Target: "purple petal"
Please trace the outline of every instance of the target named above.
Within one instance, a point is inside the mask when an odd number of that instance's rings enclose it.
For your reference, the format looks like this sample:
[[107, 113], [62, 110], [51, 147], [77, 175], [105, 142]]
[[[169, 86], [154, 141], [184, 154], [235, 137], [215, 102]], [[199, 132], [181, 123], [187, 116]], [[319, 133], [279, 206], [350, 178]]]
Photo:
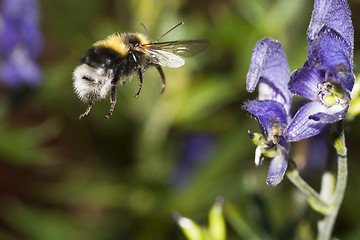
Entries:
[[0, 78], [3, 84], [7, 85], [5, 86], [15, 87], [23, 83], [34, 86], [37, 86], [40, 82], [42, 76], [41, 71], [39, 67], [25, 52], [21, 52], [21, 50], [18, 50], [17, 55], [12, 56], [12, 58], [6, 59], [3, 64], [0, 65]]
[[310, 119], [324, 123], [333, 123], [341, 120], [344, 119], [349, 107], [349, 104], [346, 104], [345, 107], [339, 104], [328, 108], [327, 113], [321, 112], [309, 116]]
[[19, 36], [18, 38], [17, 28], [16, 24], [14, 22], [7, 19], [0, 19], [1, 22], [2, 20], [2, 25], [0, 28], [0, 52], [2, 56], [2, 57], [7, 56], [9, 56], [14, 49], [16, 45], [18, 45], [20, 41]]
[[282, 153], [284, 154], [281, 154], [272, 159], [270, 164], [269, 169], [267, 180], [268, 181], [266, 181], [268, 185], [273, 187], [277, 185], [282, 181], [287, 168], [288, 163], [286, 157], [287, 159], [287, 157], [286, 153]]
[[310, 119], [309, 117], [320, 112], [326, 112], [329, 108], [316, 100], [305, 105], [301, 108], [299, 110], [294, 117], [288, 128], [286, 133], [288, 141], [291, 142], [299, 141], [316, 135], [320, 133], [327, 124], [319, 121], [315, 121], [314, 119]]
[[42, 44], [43, 46], [41, 34], [37, 24], [33, 21], [23, 21], [19, 26], [19, 34], [20, 34], [25, 45], [28, 50], [30, 55], [34, 58], [38, 56], [40, 53], [42, 49]]
[[7, 86], [11, 86], [12, 87], [17, 86], [20, 82], [20, 74], [15, 64], [11, 62], [6, 62], [0, 65], [0, 76], [1, 82]]
[[314, 68], [310, 68], [304, 67], [299, 69], [292, 73], [290, 82], [289, 83], [289, 90], [293, 93], [304, 97], [313, 100], [317, 99], [318, 93], [317, 95], [318, 84], [322, 84], [323, 82], [320, 71]]
[[3, 1], [2, 11], [6, 17], [15, 18], [29, 18], [38, 20], [39, 14], [39, 4], [37, 0], [7, 0]]
[[276, 86], [271, 82], [264, 78], [260, 78], [260, 80], [258, 86], [259, 95], [258, 98], [260, 100], [273, 100], [278, 102], [282, 104], [286, 111], [290, 118], [291, 105], [292, 99], [291, 92], [287, 89], [286, 91], [287, 99], [284, 98], [284, 96]]
[[344, 39], [336, 32], [331, 29], [326, 28], [321, 31], [316, 39], [310, 44], [309, 53], [309, 61], [311, 66], [315, 66], [322, 69], [331, 69], [332, 72], [342, 71], [345, 72], [350, 72], [352, 69], [352, 48], [350, 51]]
[[285, 110], [282, 104], [276, 101], [268, 100], [254, 100], [256, 101], [251, 101], [247, 102], [244, 104], [244, 108], [259, 121], [262, 127], [265, 132], [265, 135], [268, 136], [269, 129], [271, 128], [273, 124], [274, 123], [270, 121], [271, 118], [276, 117], [278, 118], [280, 124], [286, 126], [287, 126], [287, 115]]
[[338, 72], [336, 75], [336, 79], [338, 79], [339, 83], [342, 87], [344, 91], [348, 96], [349, 99], [351, 99], [350, 94], [354, 85], [355, 79], [355, 77], [353, 73], [343, 72]]
[[275, 95], [276, 98], [272, 98], [268, 100], [277, 100], [277, 95], [280, 95], [283, 103], [290, 104], [291, 100], [291, 94], [287, 89], [287, 85], [290, 78], [289, 68], [287, 60], [280, 43], [274, 40], [268, 38], [264, 38], [257, 43], [253, 51], [253, 54], [251, 59], [249, 71], [247, 75], [247, 91], [252, 92], [254, 91], [259, 81], [265, 81], [269, 88], [273, 90], [274, 94], [264, 93], [267, 95]]
[[25, 65], [21, 66], [21, 71], [19, 68], [19, 70], [21, 74], [22, 80], [25, 84], [33, 86], [38, 86], [40, 83], [42, 76], [41, 70], [37, 64], [37, 63], [32, 60], [29, 60], [29, 62], [24, 64]]
[[325, 26], [334, 30], [340, 34], [344, 38], [350, 49], [353, 49], [354, 30], [352, 25], [351, 16], [351, 12], [349, 8], [348, 4], [346, 0], [315, 0], [313, 14], [312, 12], [312, 17], [307, 33], [309, 41], [310, 42], [316, 38], [323, 27]]

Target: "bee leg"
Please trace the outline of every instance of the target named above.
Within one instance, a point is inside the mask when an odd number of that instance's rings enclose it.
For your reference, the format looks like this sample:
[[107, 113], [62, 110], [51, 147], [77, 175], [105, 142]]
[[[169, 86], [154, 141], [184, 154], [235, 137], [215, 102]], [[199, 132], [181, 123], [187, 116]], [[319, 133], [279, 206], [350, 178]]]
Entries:
[[114, 85], [112, 85], [111, 90], [110, 97], [110, 101], [111, 105], [110, 107], [109, 114], [106, 115], [106, 118], [108, 118], [108, 120], [113, 113], [115, 107], [116, 101], [116, 86]]
[[160, 94], [164, 93], [166, 86], [166, 82], [164, 73], [160, 65], [155, 65], [155, 66], [161, 77], [162, 83], [162, 89], [160, 93], [158, 94]]
[[138, 91], [135, 95], [134, 97], [138, 98], [142, 88], [143, 84], [142, 69], [140, 68], [138, 68], [137, 71], [139, 79], [139, 87]]
[[88, 115], [92, 107], [92, 103], [90, 102], [87, 109], [84, 113], [79, 116], [79, 119], [83, 118], [84, 116]]

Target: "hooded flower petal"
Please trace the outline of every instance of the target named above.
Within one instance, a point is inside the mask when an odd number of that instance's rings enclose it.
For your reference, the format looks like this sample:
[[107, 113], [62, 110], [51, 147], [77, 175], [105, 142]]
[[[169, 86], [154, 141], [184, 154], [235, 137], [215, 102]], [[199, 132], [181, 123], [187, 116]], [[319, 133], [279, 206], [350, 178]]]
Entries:
[[354, 30], [352, 24], [351, 17], [351, 13], [348, 4], [346, 0], [315, 0], [313, 13], [312, 14], [312, 18], [307, 32], [309, 43], [316, 38], [323, 27], [327, 27], [332, 29], [340, 34], [345, 40], [347, 44], [349, 49], [353, 50], [354, 38]]
[[282, 104], [278, 102], [270, 100], [256, 100], [254, 101], [250, 101], [245, 103], [244, 108], [259, 121], [264, 131], [266, 136], [268, 136], [269, 131], [274, 123], [270, 119], [277, 118], [279, 124], [285, 126], [287, 126], [287, 115], [285, 110]]
[[289, 83], [289, 90], [293, 93], [302, 96], [311, 100], [316, 100], [318, 95], [316, 90], [318, 87], [318, 85], [323, 83], [323, 81], [320, 74], [321, 74], [320, 71], [314, 68], [306, 67], [304, 67], [299, 69], [292, 73], [291, 79]]
[[288, 90], [287, 87], [290, 76], [288, 64], [287, 60], [280, 43], [274, 40], [268, 38], [264, 38], [257, 43], [253, 51], [253, 54], [251, 59], [249, 71], [247, 75], [247, 91], [252, 92], [255, 90], [256, 86], [259, 82], [263, 84], [259, 90], [259, 99], [263, 100], [265, 99], [278, 101], [286, 105], [285, 108], [290, 109], [291, 98], [291, 94]]
[[292, 74], [289, 84], [289, 88], [292, 93], [297, 94], [312, 100], [318, 99], [319, 85], [328, 82], [341, 85], [343, 91], [350, 100], [350, 92], [354, 86], [355, 77], [351, 70], [350, 62], [349, 60], [350, 56], [346, 49], [346, 43], [339, 37], [338, 37], [334, 31], [327, 29], [326, 31], [321, 33], [317, 39], [312, 42], [309, 52], [309, 60], [304, 65], [304, 67], [297, 70]]
[[310, 118], [310, 116], [313, 116], [321, 112], [323, 113], [328, 111], [328, 107], [320, 102], [318, 101], [313, 101], [301, 107], [294, 117], [287, 130], [286, 134], [288, 141], [293, 142], [302, 140], [318, 134], [322, 131], [327, 124], [318, 120], [320, 119], [315, 120]]
[[311, 42], [309, 50], [309, 62], [311, 66], [315, 66], [321, 69], [329, 69], [333, 72], [341, 71], [348, 72], [352, 69], [352, 64], [350, 60], [352, 57], [352, 51], [353, 50], [349, 51], [348, 46], [343, 37], [333, 30], [328, 28], [324, 28], [318, 35], [318, 37]]
[[268, 185], [273, 187], [280, 183], [282, 180], [284, 176], [288, 164], [287, 160], [287, 156], [285, 153], [277, 156], [272, 159], [270, 164], [269, 169], [267, 180], [268, 181], [266, 181]]

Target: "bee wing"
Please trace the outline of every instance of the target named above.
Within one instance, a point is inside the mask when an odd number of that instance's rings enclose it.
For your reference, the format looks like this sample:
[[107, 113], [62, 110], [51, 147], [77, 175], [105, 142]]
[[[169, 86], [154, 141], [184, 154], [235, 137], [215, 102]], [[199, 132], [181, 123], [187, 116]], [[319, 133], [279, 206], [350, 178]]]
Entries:
[[157, 49], [143, 49], [143, 51], [149, 58], [151, 63], [167, 67], [175, 68], [183, 66], [185, 64], [185, 60], [173, 53]]
[[184, 40], [182, 41], [159, 42], [155, 42], [144, 45], [144, 46], [148, 46], [151, 49], [158, 49], [184, 57], [191, 57], [199, 53], [204, 50], [207, 46], [208, 42], [204, 40]]
[[161, 43], [155, 42], [151, 43], [142, 45], [143, 46], [142, 50], [149, 56], [153, 63], [168, 67], [179, 67], [184, 65], [185, 61], [180, 57], [191, 57], [199, 53], [204, 50], [207, 46], [209, 42], [202, 40], [184, 40], [182, 41], [160, 42]]

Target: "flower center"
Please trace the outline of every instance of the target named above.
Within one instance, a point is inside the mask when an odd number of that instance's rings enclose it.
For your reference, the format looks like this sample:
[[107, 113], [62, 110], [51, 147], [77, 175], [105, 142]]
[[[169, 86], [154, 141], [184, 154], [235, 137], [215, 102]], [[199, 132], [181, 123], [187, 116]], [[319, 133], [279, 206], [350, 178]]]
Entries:
[[328, 106], [333, 106], [340, 103], [344, 100], [345, 100], [346, 96], [340, 84], [333, 83], [329, 82], [325, 82], [322, 84], [318, 84], [318, 89], [317, 94], [318, 92], [318, 97], [322, 102], [324, 104]]
[[[279, 152], [277, 146], [278, 141], [275, 142], [271, 140], [266, 138], [266, 137], [259, 133], [251, 133], [249, 130], [249, 134], [253, 143], [260, 148], [261, 153], [266, 157], [270, 158], [274, 158], [275, 156], [279, 155]], [[279, 137], [278, 137], [279, 139], [281, 138]]]

